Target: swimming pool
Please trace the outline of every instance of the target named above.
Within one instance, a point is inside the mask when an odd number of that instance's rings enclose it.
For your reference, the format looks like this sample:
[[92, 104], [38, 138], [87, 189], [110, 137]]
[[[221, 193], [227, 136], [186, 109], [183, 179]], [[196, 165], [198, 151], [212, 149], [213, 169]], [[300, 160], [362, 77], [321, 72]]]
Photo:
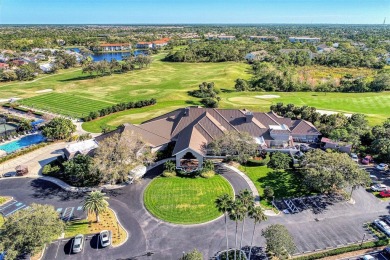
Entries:
[[3, 150], [8, 153], [11, 153], [20, 149], [23, 148], [39, 143], [45, 140], [45, 138], [40, 134], [33, 134], [35, 135], [30, 135], [23, 137], [22, 138], [3, 145], [0, 145], [0, 150]]

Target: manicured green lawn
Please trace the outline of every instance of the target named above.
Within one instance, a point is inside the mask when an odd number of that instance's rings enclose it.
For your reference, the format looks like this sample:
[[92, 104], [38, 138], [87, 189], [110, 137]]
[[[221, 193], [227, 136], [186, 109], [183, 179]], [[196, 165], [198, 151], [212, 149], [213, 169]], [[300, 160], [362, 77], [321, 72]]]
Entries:
[[215, 199], [222, 194], [229, 194], [233, 197], [233, 191], [231, 186], [225, 179], [218, 175], [208, 179], [200, 178], [162, 177], [158, 177], [153, 180], [146, 189], [144, 193], [144, 202], [147, 209], [156, 217], [168, 222], [182, 224], [190, 224], [203, 223], [215, 219], [221, 215], [215, 207]]
[[[115, 127], [126, 122], [138, 123], [178, 108], [193, 105], [199, 105], [199, 99], [188, 96], [188, 91], [196, 89], [201, 82], [208, 81], [214, 81], [217, 88], [221, 89], [221, 100], [219, 106], [223, 108], [246, 108], [256, 111], [269, 111], [270, 105], [278, 102], [291, 103], [299, 106], [306, 105], [313, 106], [319, 109], [330, 110], [349, 113], [363, 113], [367, 115], [369, 120], [372, 125], [380, 123], [390, 116], [390, 92], [376, 93], [329, 93], [297, 92], [293, 93], [239, 92], [234, 91], [234, 81], [238, 78], [250, 79], [250, 65], [243, 63], [232, 62], [214, 63], [178, 63], [164, 62], [162, 60], [164, 53], [153, 56], [154, 60], [149, 69], [137, 70], [123, 74], [115, 74], [110, 76], [91, 78], [87, 74], [82, 74], [80, 68], [59, 71], [56, 75], [40, 75], [38, 79], [31, 82], [0, 83], [0, 98], [19, 97], [24, 98], [21, 103], [38, 108], [46, 109], [63, 114], [77, 116], [86, 115], [92, 110], [96, 110], [117, 103], [154, 98], [158, 99], [156, 106], [119, 112], [106, 117], [82, 124], [84, 129], [91, 132], [100, 132], [103, 125]], [[367, 69], [334, 68], [316, 67], [304, 67], [296, 69], [301, 73], [307, 73], [311, 77], [319, 80], [325, 77], [332, 77], [339, 78], [347, 72], [354, 75], [372, 76], [375, 72]], [[281, 96], [279, 98], [267, 99], [255, 97], [270, 94]], [[52, 93], [37, 93], [38, 90], [53, 89]]]
[[264, 198], [264, 188], [268, 186], [272, 188], [274, 192], [275, 199], [287, 198], [292, 197], [297, 197], [305, 195], [310, 194], [305, 188], [303, 184], [300, 176], [296, 173], [292, 171], [275, 171], [271, 169], [266, 166], [240, 166], [240, 170], [246, 174], [254, 183], [259, 193], [262, 205], [267, 206], [272, 206], [272, 204]]

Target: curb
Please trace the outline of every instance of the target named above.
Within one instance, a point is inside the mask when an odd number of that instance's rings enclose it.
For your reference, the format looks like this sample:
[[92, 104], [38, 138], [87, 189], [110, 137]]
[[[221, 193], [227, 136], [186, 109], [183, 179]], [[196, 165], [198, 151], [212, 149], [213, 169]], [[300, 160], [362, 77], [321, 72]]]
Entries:
[[124, 230], [126, 234], [126, 238], [123, 242], [118, 245], [112, 245], [113, 248], [116, 248], [121, 246], [125, 244], [129, 238], [129, 234], [127, 230], [124, 228], [119, 219], [116, 212], [111, 208], [108, 209], [111, 210], [114, 214], [116, 218], [118, 225]]

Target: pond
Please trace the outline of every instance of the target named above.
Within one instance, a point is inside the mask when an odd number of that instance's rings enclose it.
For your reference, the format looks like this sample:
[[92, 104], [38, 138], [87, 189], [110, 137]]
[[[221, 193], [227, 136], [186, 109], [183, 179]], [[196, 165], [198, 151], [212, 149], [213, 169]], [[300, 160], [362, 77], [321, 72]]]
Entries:
[[[113, 59], [120, 61], [125, 57], [127, 57], [131, 55], [137, 56], [140, 55], [146, 55], [146, 52], [141, 50], [136, 50], [132, 52], [128, 51], [122, 52], [106, 52], [102, 53], [102, 52], [97, 53], [93, 53], [91, 56], [94, 62], [95, 61], [100, 61], [105, 60], [110, 61]], [[68, 50], [76, 51], [74, 52], [79, 52], [79, 49], [77, 48], [71, 48]]]
[[19, 139], [3, 145], [0, 145], [0, 150], [4, 150], [7, 153], [11, 153], [23, 148], [36, 144], [43, 142], [46, 139], [40, 134], [32, 134], [34, 135], [29, 135], [21, 138]]

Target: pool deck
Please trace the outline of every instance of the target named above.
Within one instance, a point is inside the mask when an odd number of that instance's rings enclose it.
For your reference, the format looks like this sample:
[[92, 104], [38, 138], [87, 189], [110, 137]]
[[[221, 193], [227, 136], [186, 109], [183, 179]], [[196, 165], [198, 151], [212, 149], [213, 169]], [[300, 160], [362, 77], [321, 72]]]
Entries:
[[28, 165], [29, 172], [27, 176], [32, 177], [38, 177], [43, 166], [52, 161], [56, 159], [58, 156], [63, 154], [62, 149], [66, 147], [70, 143], [62, 142], [57, 142], [59, 143], [54, 143], [31, 152], [17, 157], [0, 164], [0, 176], [7, 172], [15, 173], [16, 166], [21, 165]]
[[16, 138], [14, 138], [8, 141], [2, 142], [1, 141], [0, 146], [2, 145], [6, 145], [7, 144], [15, 141], [22, 138], [23, 137], [29, 136], [32, 135], [40, 134], [41, 133], [37, 131], [37, 132], [32, 133], [25, 135], [20, 136]]

